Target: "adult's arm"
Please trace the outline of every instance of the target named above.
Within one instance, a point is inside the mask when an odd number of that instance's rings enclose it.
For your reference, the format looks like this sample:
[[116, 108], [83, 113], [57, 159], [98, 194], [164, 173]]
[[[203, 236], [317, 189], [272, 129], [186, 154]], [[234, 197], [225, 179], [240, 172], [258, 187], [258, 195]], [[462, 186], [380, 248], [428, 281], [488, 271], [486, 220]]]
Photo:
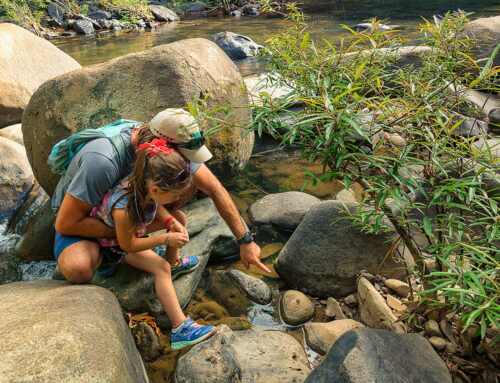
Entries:
[[[231, 230], [234, 235], [237, 239], [241, 238], [246, 233], [248, 229], [235, 204], [227, 191], [214, 174], [210, 171], [206, 165], [202, 164], [198, 170], [194, 174], [193, 179], [196, 187], [212, 199], [219, 213]], [[260, 261], [261, 248], [254, 242], [240, 245], [240, 256], [247, 269], [251, 264], [266, 272], [270, 272], [269, 268]]]
[[96, 218], [90, 217], [89, 214], [92, 206], [67, 193], [65, 196], [56, 216], [55, 229], [61, 234], [69, 236], [79, 236], [91, 238], [106, 238], [115, 237], [115, 231]]

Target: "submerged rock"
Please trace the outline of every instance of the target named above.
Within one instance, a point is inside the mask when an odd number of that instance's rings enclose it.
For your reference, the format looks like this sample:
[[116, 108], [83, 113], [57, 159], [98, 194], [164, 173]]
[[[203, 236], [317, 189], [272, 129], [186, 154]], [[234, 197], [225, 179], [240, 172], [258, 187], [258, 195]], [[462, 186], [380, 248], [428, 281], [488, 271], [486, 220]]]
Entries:
[[226, 271], [226, 273], [239, 287], [249, 299], [257, 303], [264, 305], [270, 303], [272, 299], [272, 293], [270, 288], [265, 282], [261, 280], [251, 276], [239, 270], [233, 270]]
[[[212, 169], [233, 170], [242, 167], [250, 157], [254, 141], [253, 133], [247, 134], [244, 128], [249, 122], [248, 96], [241, 76], [236, 66], [215, 44], [205, 39], [198, 38], [183, 40], [160, 46], [138, 53], [130, 54], [110, 61], [71, 72], [44, 83], [33, 96], [24, 114], [22, 127], [29, 158], [36, 176], [42, 186], [51, 195], [59, 178], [50, 171], [46, 162], [50, 148], [59, 140], [81, 129], [98, 127], [122, 117], [139, 121], [148, 121], [158, 112], [168, 107], [183, 107], [201, 97], [207, 96], [207, 107], [212, 108], [224, 105], [224, 111], [218, 111], [215, 116], [223, 119], [224, 123], [220, 130], [208, 138], [207, 144], [216, 158], [211, 162]], [[203, 119], [200, 123], [203, 130], [207, 128], [209, 121]], [[228, 115], [224, 112], [231, 106], [238, 106]]]
[[298, 383], [303, 382], [310, 370], [308, 361], [302, 346], [290, 335], [276, 331], [267, 331], [249, 330], [234, 332], [224, 325], [219, 328], [217, 333], [208, 340], [195, 346], [179, 359], [175, 374], [175, 383], [215, 383], [230, 382], [253, 383], [279, 383], [283, 382]]
[[23, 111], [27, 105], [34, 91], [44, 82], [64, 73], [81, 67], [75, 60], [48, 41], [39, 37], [16, 25], [8, 23], [0, 23], [0, 128], [20, 122]]
[[338, 297], [344, 296], [356, 290], [356, 277], [360, 270], [385, 274], [400, 275], [404, 274], [405, 265], [396, 263], [391, 257], [386, 257], [394, 237], [392, 232], [375, 235], [363, 233], [347, 216], [346, 208], [353, 212], [357, 205], [344, 203], [337, 201], [326, 201], [313, 206], [306, 215], [278, 256], [276, 263], [276, 268], [281, 277], [291, 286], [314, 296], [323, 297], [333, 296]]
[[349, 319], [342, 319], [324, 323], [311, 322], [304, 325], [307, 344], [315, 351], [322, 354], [326, 354], [339, 338], [347, 332], [354, 329], [365, 327], [362, 323]]
[[250, 38], [246, 36], [242, 35], [236, 34], [232, 32], [224, 31], [226, 32], [220, 32], [212, 36], [213, 41], [232, 59], [235, 60], [243, 59], [248, 57], [252, 57], [257, 55], [262, 46], [256, 43]]
[[38, 281], [36, 282], [19, 282], [0, 286], [0, 308], [4, 322], [0, 329], [0, 352], [2, 356], [0, 362], [1, 380], [11, 382], [34, 382], [45, 383], [59, 381], [82, 383], [97, 381], [113, 383], [147, 383], [148, 379], [144, 366], [127, 325], [124, 320], [121, 308], [112, 293], [96, 286], [79, 286], [57, 281]]
[[350, 331], [343, 335], [331, 348], [326, 359], [310, 374], [304, 383], [366, 383], [370, 382], [439, 383], [451, 383], [452, 379], [444, 362], [424, 338], [416, 334], [399, 335], [388, 331], [363, 328]]
[[294, 325], [299, 325], [306, 322], [311, 319], [314, 314], [314, 306], [311, 300], [306, 295], [299, 291], [289, 290], [282, 295], [280, 303], [280, 308], [283, 319], [287, 324]]
[[304, 216], [310, 209], [313, 206], [320, 202], [319, 198], [302, 192], [291, 191], [282, 193], [270, 194], [264, 197], [251, 205], [249, 210], [250, 218], [254, 224], [272, 224], [284, 229], [294, 230], [300, 223]]
[[29, 163], [26, 156], [25, 148], [19, 144], [6, 138], [0, 137], [0, 220], [8, 220], [23, 203], [34, 184], [34, 177]]

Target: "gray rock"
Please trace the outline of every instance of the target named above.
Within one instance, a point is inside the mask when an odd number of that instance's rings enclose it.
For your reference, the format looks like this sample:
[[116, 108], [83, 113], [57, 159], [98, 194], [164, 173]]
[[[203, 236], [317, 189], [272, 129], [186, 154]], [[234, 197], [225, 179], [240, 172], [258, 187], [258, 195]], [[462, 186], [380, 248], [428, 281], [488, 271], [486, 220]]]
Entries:
[[4, 322], [0, 329], [0, 353], [2, 357], [0, 361], [1, 381], [6, 382], [33, 382], [46, 383], [55, 381], [81, 383], [96, 382], [123, 383], [147, 383], [148, 379], [144, 366], [127, 325], [124, 320], [122, 311], [113, 294], [99, 287], [93, 286], [70, 285], [64, 282], [51, 281], [19, 282], [0, 286], [0, 307]]
[[225, 272], [220, 270], [210, 270], [208, 281], [207, 290], [212, 298], [226, 309], [231, 316], [235, 317], [247, 315], [249, 306], [251, 306], [251, 301], [246, 295], [242, 293], [240, 287], [234, 283], [233, 279]]
[[58, 4], [54, 3], [50, 3], [47, 7], [47, 13], [53, 20], [57, 25], [62, 26], [66, 12], [66, 11], [63, 7]]
[[[490, 57], [493, 51], [500, 40], [500, 16], [480, 18], [472, 21], [466, 24], [464, 29], [466, 34], [472, 37], [476, 40], [473, 51], [478, 58], [483, 58]], [[500, 66], [500, 55], [497, 54], [493, 61], [493, 66]]]
[[[122, 264], [115, 275], [109, 278], [102, 278], [96, 275], [93, 281], [97, 285], [111, 289], [116, 295], [121, 305], [126, 311], [139, 312], [148, 312], [155, 316], [161, 328], [169, 328], [170, 323], [154, 291], [154, 276]], [[190, 239], [187, 245], [183, 247], [182, 254], [189, 255], [195, 255], [199, 257], [200, 264], [197, 269], [190, 273], [182, 276], [173, 282], [181, 306], [186, 307], [201, 279], [204, 270], [215, 245], [221, 241], [233, 242], [234, 238], [231, 232], [223, 220], [219, 218], [204, 230]]]
[[[483, 139], [480, 139], [475, 142], [474, 143], [475, 148], [476, 147], [482, 152], [486, 153], [491, 156], [493, 160], [496, 159], [500, 158], [500, 138], [495, 137], [487, 140]], [[1, 135], [1, 130], [0, 133]]]
[[462, 120], [461, 124], [453, 131], [453, 135], [463, 137], [469, 137], [486, 136], [489, 131], [488, 123], [484, 121], [477, 119], [463, 116], [458, 119]]
[[301, 345], [290, 335], [276, 331], [268, 331], [248, 330], [234, 332], [224, 325], [218, 329], [217, 333], [208, 340], [195, 346], [179, 359], [175, 373], [175, 383], [214, 383], [237, 382], [246, 383], [303, 382], [310, 370], [307, 358]]
[[500, 108], [494, 108], [490, 110], [488, 116], [489, 120], [491, 123], [500, 124]]
[[19, 260], [15, 253], [15, 247], [19, 240], [19, 236], [14, 234], [10, 234], [8, 235], [0, 235], [0, 285], [6, 283], [11, 283], [17, 281], [21, 279], [21, 274], [19, 268]]
[[249, 299], [257, 303], [264, 305], [270, 303], [272, 299], [272, 293], [270, 288], [265, 282], [261, 280], [251, 276], [241, 271], [233, 269], [226, 272], [226, 273], [240, 288], [246, 295]]
[[28, 261], [53, 260], [53, 249], [55, 232], [54, 227], [55, 217], [55, 213], [51, 207], [49, 198], [43, 190], [37, 185], [36, 189], [34, 188], [32, 197], [20, 208], [20, 214], [16, 214], [16, 218], [19, 217], [16, 223], [15, 231], [22, 236], [20, 241], [16, 244], [16, 253], [19, 258]]
[[16, 124], [11, 126], [5, 127], [0, 129], [0, 137], [3, 137], [18, 143], [19, 144], [24, 146], [22, 131], [21, 124]]
[[302, 192], [291, 191], [282, 193], [270, 194], [264, 197], [251, 205], [249, 212], [251, 221], [255, 224], [273, 224], [284, 229], [295, 229], [300, 223], [305, 215], [311, 207], [321, 202], [318, 198]]
[[299, 325], [306, 322], [311, 319], [314, 313], [314, 305], [308, 297], [300, 291], [288, 290], [283, 295], [280, 302], [280, 309], [283, 320], [288, 324], [293, 325]]
[[203, 12], [207, 10], [207, 8], [206, 4], [200, 1], [193, 1], [195, 2], [188, 3], [188, 4], [184, 10], [187, 13], [198, 13]]
[[89, 18], [100, 21], [103, 20], [107, 20], [111, 19], [112, 16], [111, 13], [104, 10], [98, 9], [94, 9], [96, 10], [91, 11], [88, 15]]
[[235, 10], [234, 10], [230, 12], [230, 16], [238, 18], [241, 17], [242, 13], [241, 10], [237, 9]]
[[451, 383], [452, 379], [445, 364], [432, 348], [426, 339], [416, 334], [400, 335], [392, 332], [365, 328], [350, 331], [343, 335], [331, 348], [326, 359], [308, 377], [304, 383], [371, 383], [375, 382], [394, 383]]
[[242, 14], [246, 16], [259, 16], [260, 14], [260, 6], [257, 4], [245, 4], [241, 9]]
[[76, 20], [74, 24], [73, 23], [73, 28], [77, 33], [87, 35], [93, 35], [95, 32], [94, 25], [91, 20], [83, 19], [79, 19], [81, 20]]
[[224, 31], [226, 32], [220, 32], [212, 36], [213, 41], [232, 59], [235, 60], [243, 59], [249, 57], [256, 56], [262, 47], [262, 46], [256, 43], [250, 38], [246, 36], [242, 35], [236, 34], [232, 32]]
[[364, 31], [369, 33], [373, 33], [375, 31], [386, 31], [393, 30], [399, 28], [399, 26], [397, 25], [388, 25], [380, 23], [375, 24], [373, 23], [359, 23], [354, 26], [353, 29], [357, 31]]
[[151, 12], [157, 21], [166, 22], [178, 21], [180, 19], [179, 17], [175, 12], [168, 8], [160, 5], [150, 5], [149, 7], [151, 11]]
[[357, 207], [353, 204], [345, 204], [338, 201], [324, 201], [311, 208], [277, 257], [276, 268], [281, 277], [291, 286], [314, 296], [323, 297], [341, 297], [356, 291], [356, 277], [360, 270], [366, 270], [373, 273], [378, 272], [387, 275], [404, 275], [404, 265], [396, 263], [391, 257], [386, 257], [394, 237], [394, 233], [385, 233], [377, 235], [367, 234], [361, 231], [346, 215], [345, 209], [352, 211]]
[[9, 220], [18, 208], [20, 207], [27, 197], [34, 183], [34, 177], [26, 155], [25, 148], [21, 145], [4, 137], [0, 137], [0, 221]]

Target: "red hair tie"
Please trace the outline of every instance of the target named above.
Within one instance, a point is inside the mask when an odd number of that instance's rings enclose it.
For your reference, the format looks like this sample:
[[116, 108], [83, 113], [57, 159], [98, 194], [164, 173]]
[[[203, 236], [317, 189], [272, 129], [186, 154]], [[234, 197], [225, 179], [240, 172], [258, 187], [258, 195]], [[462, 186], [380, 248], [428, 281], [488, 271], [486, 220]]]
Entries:
[[167, 155], [172, 153], [174, 150], [172, 147], [168, 146], [168, 141], [164, 139], [156, 138], [149, 142], [143, 143], [138, 146], [138, 150], [145, 150], [148, 157], [153, 157], [161, 153], [163, 153]]

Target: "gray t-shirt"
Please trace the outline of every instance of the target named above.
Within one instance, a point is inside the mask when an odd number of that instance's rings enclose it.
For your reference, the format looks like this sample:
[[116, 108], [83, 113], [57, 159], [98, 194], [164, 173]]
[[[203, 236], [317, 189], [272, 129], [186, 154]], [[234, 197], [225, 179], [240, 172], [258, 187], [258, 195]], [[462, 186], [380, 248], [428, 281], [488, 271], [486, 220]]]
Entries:
[[[121, 133], [122, 138], [125, 143], [123, 146], [124, 153], [118, 154], [113, 144], [106, 138], [101, 138], [93, 140], [86, 144], [74, 157], [58, 184], [51, 201], [52, 207], [55, 210], [59, 209], [66, 193], [92, 206], [98, 205], [106, 193], [120, 181], [131, 173], [135, 154], [134, 147], [130, 141], [132, 128], [124, 128]], [[198, 170], [201, 164], [191, 163], [190, 165], [192, 174]], [[64, 187], [69, 182], [69, 184], [65, 191]]]

